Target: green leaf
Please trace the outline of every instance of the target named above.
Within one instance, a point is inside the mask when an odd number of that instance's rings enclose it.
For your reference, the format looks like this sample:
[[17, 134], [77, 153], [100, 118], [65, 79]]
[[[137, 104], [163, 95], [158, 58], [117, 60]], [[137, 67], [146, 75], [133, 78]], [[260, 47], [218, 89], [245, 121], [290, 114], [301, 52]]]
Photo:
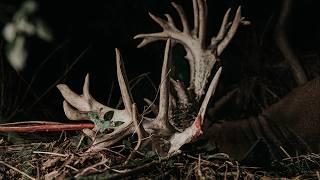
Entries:
[[[88, 115], [91, 121], [95, 124], [95, 128], [98, 132], [102, 133], [108, 129], [112, 127], [111, 124], [112, 123], [108, 120], [101, 120], [96, 112], [89, 112]], [[104, 118], [109, 118], [113, 116], [113, 111], [108, 111], [104, 116]], [[109, 115], [106, 115], [107, 114]]]
[[97, 113], [95, 112], [88, 112], [88, 117], [89, 115], [90, 120], [99, 120], [99, 117]]
[[99, 130], [101, 133], [110, 128], [111, 127], [110, 122], [111, 121], [105, 121], [104, 123], [103, 121], [101, 128]]
[[104, 118], [105, 121], [109, 121], [113, 118], [114, 112], [115, 111], [109, 111], [105, 113], [103, 118]]

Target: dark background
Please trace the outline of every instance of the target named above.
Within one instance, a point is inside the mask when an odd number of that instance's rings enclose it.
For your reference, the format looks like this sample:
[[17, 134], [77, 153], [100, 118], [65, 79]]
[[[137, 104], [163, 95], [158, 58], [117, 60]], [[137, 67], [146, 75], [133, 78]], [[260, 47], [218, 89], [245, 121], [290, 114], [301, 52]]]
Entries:
[[[136, 34], [158, 32], [162, 29], [148, 17], [148, 12], [161, 16], [165, 13], [169, 13], [178, 20], [176, 13], [170, 4], [170, 0], [139, 0], [87, 1], [41, 1], [39, 14], [46, 22], [54, 35], [54, 42], [48, 43], [31, 37], [28, 42], [29, 57], [25, 69], [17, 75], [5, 64], [5, 74], [8, 80], [8, 90], [12, 92], [10, 96], [2, 97], [2, 102], [15, 105], [7, 109], [2, 118], [10, 116], [8, 112], [17, 111], [15, 115], [10, 117], [9, 121], [31, 120], [48, 120], [61, 121], [65, 119], [62, 108], [63, 99], [56, 88], [52, 86], [58, 79], [60, 83], [66, 83], [77, 92], [81, 93], [82, 84], [86, 73], [90, 73], [91, 91], [94, 97], [102, 103], [107, 104], [110, 93], [112, 93], [110, 104], [112, 106], [116, 105], [120, 96], [117, 85], [114, 48], [120, 48], [130, 80], [143, 73], [150, 72], [149, 76], [157, 86], [159, 82], [164, 43], [156, 42], [139, 49], [135, 48], [141, 40], [132, 40]], [[236, 86], [240, 86], [249, 79], [272, 81], [276, 78], [278, 94], [283, 95], [293, 87], [292, 78], [288, 70], [282, 71], [283, 58], [275, 43], [274, 30], [281, 9], [282, 1], [276, 0], [263, 0], [257, 1], [241, 0], [225, 0], [217, 1], [207, 0], [209, 13], [208, 18], [208, 39], [217, 33], [225, 11], [230, 7], [235, 10], [237, 6], [242, 5], [242, 15], [252, 22], [250, 26], [240, 27], [235, 37], [221, 57], [224, 68], [220, 88], [218, 95]], [[295, 0], [287, 27], [289, 43], [299, 57], [307, 72], [310, 79], [317, 76], [317, 70], [319, 59], [320, 28], [319, 11], [315, 0], [301, 1]], [[0, 28], [9, 21], [12, 15], [20, 5], [21, 1], [1, 0], [0, 5]], [[140, 105], [142, 97], [153, 97], [155, 93], [149, 81], [143, 80], [134, 88], [133, 93], [136, 101]], [[180, 0], [176, 1], [183, 6], [192, 23], [192, 0]], [[37, 74], [36, 79], [31, 85], [32, 89], [25, 99], [21, 98], [34, 74]], [[68, 68], [74, 61], [78, 61], [71, 70], [65, 73]], [[44, 65], [38, 68], [43, 61], [49, 57], [49, 59]], [[113, 91], [110, 90], [113, 83], [114, 85]], [[250, 110], [254, 113], [260, 111]], [[284, 90], [278, 86], [283, 86]]]

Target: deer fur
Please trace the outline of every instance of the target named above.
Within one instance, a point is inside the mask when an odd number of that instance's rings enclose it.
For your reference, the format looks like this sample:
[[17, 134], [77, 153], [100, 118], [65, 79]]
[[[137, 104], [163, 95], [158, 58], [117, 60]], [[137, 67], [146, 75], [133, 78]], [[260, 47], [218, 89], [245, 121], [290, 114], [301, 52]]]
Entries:
[[261, 140], [266, 146], [271, 159], [281, 159], [288, 156], [284, 153], [287, 153], [291, 156], [295, 156], [299, 154], [311, 153], [312, 152], [316, 153], [320, 152], [320, 78], [317, 78], [308, 82], [305, 84], [296, 88], [290, 93], [276, 103], [265, 109], [263, 113], [257, 117], [251, 117], [246, 119], [225, 121], [220, 123], [218, 122], [214, 123], [206, 132], [210, 132], [205, 136], [209, 137], [209, 144], [214, 145], [222, 152], [229, 154], [232, 157], [238, 160], [244, 160]]

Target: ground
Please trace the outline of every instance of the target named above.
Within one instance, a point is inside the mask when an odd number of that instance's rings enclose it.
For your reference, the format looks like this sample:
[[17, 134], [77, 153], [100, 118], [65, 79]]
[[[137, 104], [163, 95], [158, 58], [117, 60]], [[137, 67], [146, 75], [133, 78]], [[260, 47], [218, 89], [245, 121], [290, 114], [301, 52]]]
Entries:
[[[11, 135], [10, 138], [2, 136], [0, 140], [0, 179], [62, 179], [71, 179], [75, 177], [82, 179], [117, 179], [121, 178], [132, 179], [196, 179], [261, 179], [278, 178], [301, 179], [320, 179], [320, 155], [316, 154], [310, 154], [297, 157], [289, 157], [277, 162], [271, 162], [271, 167], [254, 167], [246, 166], [234, 160], [226, 154], [222, 153], [208, 152], [197, 152], [192, 146], [184, 148], [180, 151], [170, 157], [161, 157], [154, 152], [137, 152], [135, 156], [128, 160], [128, 155], [133, 151], [130, 137], [122, 143], [106, 149], [97, 153], [86, 153], [85, 151], [88, 146], [86, 138], [82, 138], [81, 133], [63, 133], [59, 134], [50, 134], [51, 138], [47, 137], [40, 140], [34, 138], [42, 134], [33, 135], [29, 140], [24, 139], [18, 144], [13, 144], [9, 141], [19, 142], [19, 135]], [[31, 136], [26, 134], [20, 136]], [[55, 139], [58, 135], [59, 139]]]

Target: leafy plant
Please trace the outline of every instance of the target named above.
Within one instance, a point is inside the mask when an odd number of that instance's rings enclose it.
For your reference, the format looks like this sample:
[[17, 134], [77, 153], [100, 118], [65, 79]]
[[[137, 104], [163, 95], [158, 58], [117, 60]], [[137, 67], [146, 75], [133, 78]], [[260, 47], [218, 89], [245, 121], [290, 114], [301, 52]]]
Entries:
[[103, 119], [100, 119], [97, 113], [93, 112], [89, 112], [88, 115], [90, 119], [95, 125], [95, 127], [96, 131], [102, 133], [106, 131], [107, 129], [111, 129], [116, 127], [122, 124], [124, 122], [116, 121], [111, 121], [112, 117], [113, 119], [114, 111], [109, 111], [105, 113]]

